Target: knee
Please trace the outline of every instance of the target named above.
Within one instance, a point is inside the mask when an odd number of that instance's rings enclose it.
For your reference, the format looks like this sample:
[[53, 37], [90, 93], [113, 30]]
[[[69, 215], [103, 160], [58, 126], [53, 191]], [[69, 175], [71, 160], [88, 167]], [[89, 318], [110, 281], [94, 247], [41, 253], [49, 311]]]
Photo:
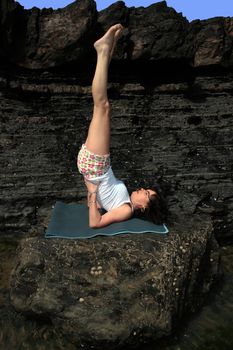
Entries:
[[95, 108], [100, 109], [106, 113], [109, 113], [111, 109], [111, 106], [108, 100], [104, 100], [102, 101], [97, 102], [99, 103], [95, 103]]

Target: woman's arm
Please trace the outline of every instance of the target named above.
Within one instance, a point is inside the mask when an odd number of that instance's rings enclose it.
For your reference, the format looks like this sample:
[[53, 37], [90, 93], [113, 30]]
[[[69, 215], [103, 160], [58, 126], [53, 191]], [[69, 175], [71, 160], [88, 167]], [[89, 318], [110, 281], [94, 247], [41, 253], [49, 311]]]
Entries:
[[89, 225], [90, 227], [94, 227], [96, 222], [99, 222], [101, 215], [98, 209], [98, 203], [96, 197], [97, 196], [98, 184], [94, 184], [86, 179], [84, 177], [84, 181], [86, 185], [88, 193], [87, 194], [87, 205], [89, 208]]
[[97, 206], [97, 200], [96, 200], [98, 185], [96, 185], [85, 179], [85, 183], [88, 191], [88, 195], [89, 215], [89, 226], [92, 228], [98, 228], [106, 226], [112, 223], [117, 222], [123, 221], [129, 219], [132, 215], [132, 211], [131, 207], [127, 204], [125, 204], [117, 208], [113, 209], [101, 216]]
[[[130, 219], [132, 215], [132, 211], [131, 207], [127, 204], [125, 204], [117, 208], [111, 210], [106, 213], [100, 217], [100, 220], [96, 222], [94, 226], [92, 226], [90, 227], [96, 228], [100, 228], [108, 225], [115, 222], [119, 222], [124, 221]], [[90, 207], [89, 209], [89, 214], [90, 212]]]
[[[87, 207], [89, 207], [89, 202], [91, 199], [90, 198], [90, 194], [91, 193], [87, 192]], [[101, 209], [101, 206], [97, 200], [97, 208], [100, 209]]]
[[89, 214], [89, 226], [93, 228], [97, 226], [96, 225], [101, 219], [101, 215], [98, 209], [97, 205], [96, 194], [97, 196], [96, 192], [95, 192], [90, 193], [89, 191], [88, 196]]
[[94, 193], [89, 194], [90, 201], [89, 199], [89, 226], [92, 228], [100, 228], [108, 225], [115, 222], [119, 222], [124, 221], [128, 219], [132, 216], [132, 211], [131, 207], [127, 204], [122, 205], [118, 208], [113, 209], [101, 216], [97, 206], [96, 195], [95, 191]]

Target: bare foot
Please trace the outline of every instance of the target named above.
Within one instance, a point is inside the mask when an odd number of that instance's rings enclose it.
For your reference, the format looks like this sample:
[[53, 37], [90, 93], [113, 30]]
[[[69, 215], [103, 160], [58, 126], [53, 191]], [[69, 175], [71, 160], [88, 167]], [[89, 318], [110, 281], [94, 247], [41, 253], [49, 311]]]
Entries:
[[119, 36], [121, 31], [122, 31], [123, 27], [121, 24], [117, 24], [112, 26], [108, 29], [108, 30], [104, 35], [103, 37], [102, 37], [94, 43], [94, 46], [97, 52], [98, 53], [102, 52], [106, 52], [110, 55], [112, 55], [115, 47], [116, 42]]
[[123, 28], [121, 25], [121, 28], [120, 28], [115, 32], [114, 39], [110, 54], [110, 61], [113, 55], [114, 51], [117, 41], [118, 40]]

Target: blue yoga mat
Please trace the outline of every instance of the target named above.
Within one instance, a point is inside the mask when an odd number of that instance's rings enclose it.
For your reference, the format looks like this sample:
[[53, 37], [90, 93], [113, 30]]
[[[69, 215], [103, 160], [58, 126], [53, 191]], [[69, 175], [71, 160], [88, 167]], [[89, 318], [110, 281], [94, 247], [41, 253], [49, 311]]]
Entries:
[[136, 218], [132, 218], [126, 221], [112, 224], [102, 228], [98, 228], [94, 229], [89, 227], [89, 208], [84, 204], [67, 204], [60, 201], [57, 201], [52, 211], [51, 219], [45, 234], [45, 238], [57, 238], [80, 239], [90, 238], [99, 235], [105, 235], [110, 236], [125, 233], [154, 233], [165, 234], [169, 232], [165, 224], [161, 225], [156, 225], [151, 222]]

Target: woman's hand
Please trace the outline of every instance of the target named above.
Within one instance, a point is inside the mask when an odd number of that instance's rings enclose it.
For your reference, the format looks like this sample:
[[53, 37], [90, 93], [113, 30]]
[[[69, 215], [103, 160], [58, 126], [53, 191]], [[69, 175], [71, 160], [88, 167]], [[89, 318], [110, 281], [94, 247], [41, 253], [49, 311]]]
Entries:
[[87, 190], [89, 193], [96, 192], [98, 190], [99, 182], [98, 184], [94, 184], [86, 179], [85, 177], [84, 180], [84, 181], [86, 185], [87, 189]]

